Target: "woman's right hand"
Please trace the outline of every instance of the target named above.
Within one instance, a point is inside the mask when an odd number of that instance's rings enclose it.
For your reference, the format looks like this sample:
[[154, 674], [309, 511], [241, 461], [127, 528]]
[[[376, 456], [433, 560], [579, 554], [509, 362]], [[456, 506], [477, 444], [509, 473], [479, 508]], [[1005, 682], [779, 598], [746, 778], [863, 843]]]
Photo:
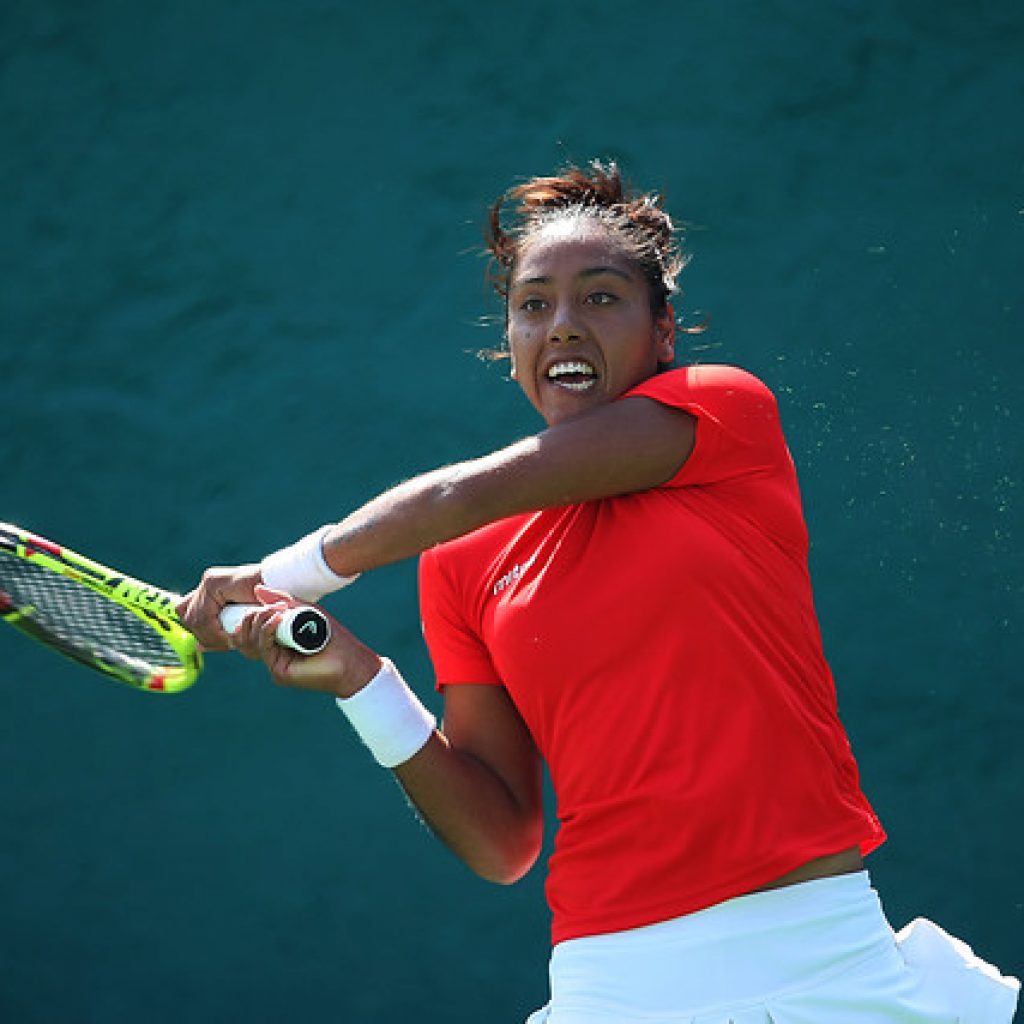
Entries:
[[382, 662], [380, 656], [360, 641], [333, 617], [327, 616], [330, 626], [330, 640], [326, 647], [315, 655], [301, 654], [277, 643], [277, 631], [282, 616], [288, 608], [302, 607], [302, 603], [284, 594], [261, 585], [256, 588], [257, 607], [242, 620], [232, 639], [232, 647], [250, 659], [262, 661], [278, 685], [327, 693], [337, 697], [350, 697], [368, 683], [379, 672]]
[[176, 607], [179, 616], [184, 626], [195, 635], [202, 647], [207, 650], [226, 650], [233, 647], [232, 639], [224, 630], [219, 620], [220, 611], [228, 604], [259, 604], [255, 594], [255, 587], [262, 584], [261, 569], [258, 563], [231, 567], [212, 567], [205, 571], [198, 586], [183, 597]]

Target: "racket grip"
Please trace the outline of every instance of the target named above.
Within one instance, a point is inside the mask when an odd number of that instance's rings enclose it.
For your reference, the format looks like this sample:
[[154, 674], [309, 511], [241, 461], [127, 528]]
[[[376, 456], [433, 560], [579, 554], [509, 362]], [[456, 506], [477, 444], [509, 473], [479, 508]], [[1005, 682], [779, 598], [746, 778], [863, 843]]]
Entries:
[[[303, 606], [288, 609], [278, 627], [275, 640], [280, 645], [306, 655], [313, 655], [324, 649], [330, 638], [330, 630], [327, 618], [319, 609], [309, 606]], [[219, 616], [222, 627], [230, 634], [235, 633], [246, 615], [263, 607], [260, 605], [232, 604], [223, 608]]]

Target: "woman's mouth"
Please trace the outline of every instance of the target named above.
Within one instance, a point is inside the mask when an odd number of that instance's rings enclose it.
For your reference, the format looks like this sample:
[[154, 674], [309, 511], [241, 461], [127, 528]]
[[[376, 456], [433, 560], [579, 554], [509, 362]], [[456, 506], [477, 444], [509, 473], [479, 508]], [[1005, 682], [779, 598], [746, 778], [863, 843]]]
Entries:
[[558, 386], [567, 390], [579, 392], [585, 391], [593, 387], [597, 381], [597, 374], [595, 368], [588, 362], [576, 359], [574, 360], [563, 360], [555, 363], [549, 367], [545, 375], [547, 379]]

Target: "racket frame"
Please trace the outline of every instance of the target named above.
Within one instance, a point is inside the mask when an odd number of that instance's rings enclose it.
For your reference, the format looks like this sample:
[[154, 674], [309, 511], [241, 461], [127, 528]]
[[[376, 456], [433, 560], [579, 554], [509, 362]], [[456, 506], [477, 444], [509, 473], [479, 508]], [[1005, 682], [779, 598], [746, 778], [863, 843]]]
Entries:
[[32, 606], [20, 606], [0, 600], [0, 618], [55, 650], [119, 681], [148, 692], [175, 693], [187, 689], [195, 682], [202, 670], [202, 653], [194, 636], [181, 624], [175, 609], [179, 596], [128, 576], [54, 542], [16, 526], [0, 523], [0, 551], [25, 560], [86, 587], [130, 612], [159, 634], [180, 660], [180, 665], [143, 667], [143, 662], [108, 660], [99, 652], [92, 653], [44, 639], [32, 627]]

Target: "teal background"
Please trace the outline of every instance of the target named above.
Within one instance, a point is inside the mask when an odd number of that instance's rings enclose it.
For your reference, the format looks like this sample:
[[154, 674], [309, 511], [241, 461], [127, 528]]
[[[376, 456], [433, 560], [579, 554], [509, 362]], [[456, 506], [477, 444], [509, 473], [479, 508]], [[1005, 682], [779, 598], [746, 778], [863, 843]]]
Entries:
[[[611, 155], [691, 226], [683, 308], [689, 321], [712, 317], [687, 358], [741, 363], [776, 390], [805, 493], [819, 614], [865, 785], [892, 837], [870, 866], [894, 925], [924, 913], [1012, 973], [1024, 972], [1021, 647], [1022, 283], [1024, 215], [1024, 7], [1010, 0], [951, 0], [586, 3], [433, 2], [10, 0], [0, 5], [0, 452], [0, 515], [141, 577], [186, 590], [207, 564], [253, 559], [416, 471], [488, 450], [540, 426], [512, 383], [472, 354], [500, 340], [479, 254], [484, 208], [506, 184], [574, 159]], [[540, 868], [511, 890], [478, 882], [416, 824], [390, 778], [370, 763], [326, 698], [276, 690], [251, 663], [219, 655], [187, 696], [155, 698], [103, 681], [6, 631], [0, 643], [0, 1019], [15, 1021], [519, 1021], [546, 997], [547, 923]], [[437, 706], [419, 632], [413, 564], [379, 570], [327, 604], [361, 636], [396, 659], [427, 702]]]

